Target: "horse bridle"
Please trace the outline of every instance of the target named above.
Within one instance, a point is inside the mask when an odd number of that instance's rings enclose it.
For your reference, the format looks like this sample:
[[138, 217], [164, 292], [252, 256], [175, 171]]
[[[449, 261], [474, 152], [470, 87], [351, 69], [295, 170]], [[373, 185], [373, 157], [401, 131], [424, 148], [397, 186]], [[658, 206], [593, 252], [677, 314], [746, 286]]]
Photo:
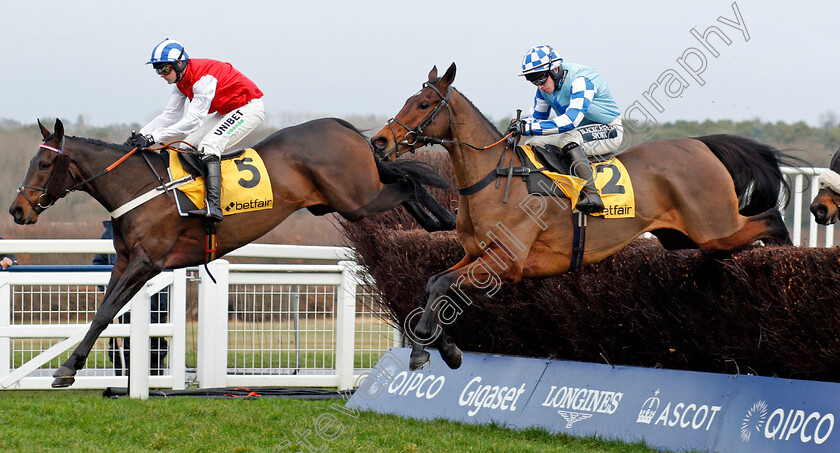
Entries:
[[[39, 208], [43, 211], [51, 206], [57, 201], [82, 186], [88, 184], [92, 181], [108, 173], [141, 148], [136, 147], [100, 172], [81, 181], [77, 182], [75, 175], [69, 170], [70, 159], [64, 152], [65, 140], [63, 136], [60, 147], [56, 148], [46, 145], [46, 138], [45, 143], [38, 146], [56, 152], [58, 155], [54, 161], [55, 167], [43, 187], [39, 187], [23, 184], [18, 188], [18, 192], [29, 204], [34, 209]], [[23, 189], [29, 189], [41, 191], [42, 193], [34, 203], [23, 193]], [[68, 174], [73, 183], [69, 188], [62, 191], [61, 187], [65, 185]], [[48, 204], [42, 204], [43, 199]], [[169, 148], [169, 143], [165, 147]], [[146, 162], [151, 166], [148, 160]], [[158, 179], [162, 181], [159, 176]]]
[[[33, 209], [39, 208], [43, 211], [65, 196], [80, 184], [75, 184], [70, 189], [62, 190], [68, 175], [76, 183], [76, 178], [69, 169], [70, 159], [63, 151], [65, 141], [63, 137], [59, 149], [43, 144], [38, 146], [54, 151], [59, 155], [53, 161], [54, 168], [43, 187], [39, 187], [23, 184], [17, 189], [18, 193], [26, 200]], [[30, 189], [42, 192], [34, 203], [31, 199], [24, 194], [23, 189]]]
[[832, 202], [835, 206], [836, 212], [840, 213], [840, 204], [835, 197], [835, 195], [837, 195], [831, 188], [825, 187], [825, 190]]
[[[412, 129], [394, 117], [388, 120], [387, 124], [391, 130], [395, 145], [392, 150], [380, 156], [380, 159], [384, 159], [396, 152], [396, 157], [400, 156], [398, 149], [400, 145], [412, 146], [410, 150], [414, 154], [417, 144], [424, 146], [428, 144], [458, 144], [466, 146], [479, 151], [487, 150], [497, 145], [510, 137], [512, 133], [505, 135], [501, 139], [494, 143], [483, 147], [479, 147], [472, 144], [456, 140], [450, 140], [422, 135], [423, 131], [432, 123], [442, 108], [446, 107], [449, 114], [449, 120], [451, 125], [453, 123], [452, 116], [452, 112], [449, 106], [449, 92], [445, 96], [435, 86], [428, 82], [424, 82], [423, 87], [430, 87], [442, 100], [435, 108], [416, 128]], [[397, 135], [392, 125], [393, 121], [397, 123], [407, 130], [402, 141], [397, 142]]]
[[[449, 92], [445, 95], [432, 84], [428, 82], [423, 82], [423, 88], [429, 87], [439, 96], [441, 100], [427, 117], [420, 122], [417, 127], [412, 129], [402, 122], [394, 117], [388, 120], [387, 124], [391, 131], [395, 143], [394, 148], [381, 156], [381, 159], [385, 159], [393, 153], [396, 153], [396, 157], [400, 157], [399, 146], [404, 145], [411, 147], [410, 152], [414, 153], [418, 142], [423, 144], [420, 146], [430, 143], [434, 143], [439, 144], [444, 142], [440, 139], [424, 136], [423, 133], [427, 127], [433, 123], [439, 113], [446, 107], [451, 121], [452, 117], [452, 112], [448, 105], [449, 97]], [[397, 135], [393, 125], [394, 121], [408, 131], [404, 135], [403, 140], [397, 142]]]
[[835, 206], [835, 215], [840, 215], [840, 203], [835, 197], [835, 195], [840, 195], [837, 179], [840, 178], [840, 174], [831, 168], [828, 169], [828, 170], [819, 175], [818, 179], [821, 187], [827, 194], [832, 202]]

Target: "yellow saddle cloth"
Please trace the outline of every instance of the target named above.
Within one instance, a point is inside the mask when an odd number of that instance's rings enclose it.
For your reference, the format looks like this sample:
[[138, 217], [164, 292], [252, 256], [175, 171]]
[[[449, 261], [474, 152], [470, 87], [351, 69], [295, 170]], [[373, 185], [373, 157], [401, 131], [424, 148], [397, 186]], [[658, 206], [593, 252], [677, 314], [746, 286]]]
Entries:
[[[224, 215], [231, 215], [246, 212], [267, 209], [271, 209], [273, 205], [273, 196], [269, 175], [261, 158], [254, 149], [248, 148], [238, 157], [221, 161], [222, 182], [220, 202]], [[195, 180], [178, 188], [196, 208], [204, 208], [204, 184], [203, 177], [197, 177]], [[176, 180], [189, 174], [184, 168], [176, 152], [169, 152], [169, 169], [171, 180]], [[179, 204], [179, 209], [183, 212], [190, 210]]]
[[[635, 216], [635, 201], [633, 189], [630, 177], [625, 167], [618, 158], [613, 157], [605, 161], [591, 164], [595, 178], [595, 184], [600, 194], [606, 208], [603, 212], [590, 214], [594, 216], [603, 216], [607, 218], [631, 218]], [[546, 168], [536, 158], [530, 144], [521, 147], [527, 157], [538, 171], [549, 178], [563, 193], [570, 201], [573, 207], [577, 202], [579, 192], [586, 183], [581, 178], [541, 169]]]

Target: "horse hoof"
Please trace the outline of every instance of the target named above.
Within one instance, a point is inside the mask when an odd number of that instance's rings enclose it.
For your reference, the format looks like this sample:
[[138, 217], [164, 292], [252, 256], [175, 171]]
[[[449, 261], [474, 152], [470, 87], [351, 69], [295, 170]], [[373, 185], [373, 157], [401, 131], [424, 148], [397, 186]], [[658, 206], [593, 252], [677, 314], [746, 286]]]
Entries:
[[409, 370], [413, 371], [421, 369], [430, 362], [430, 356], [429, 352], [424, 350], [422, 353], [416, 355], [412, 354], [409, 364]]
[[52, 384], [52, 388], [65, 388], [71, 386], [75, 381], [74, 375], [75, 377], [76, 372], [68, 367], [61, 365], [52, 376], [56, 378]]
[[62, 377], [60, 378], [56, 378], [51, 385], [53, 389], [54, 388], [66, 388], [72, 385], [75, 381], [75, 377]]
[[454, 344], [450, 343], [447, 349], [440, 351], [443, 359], [447, 365], [450, 369], [458, 369], [462, 363], [462, 359], [463, 355], [461, 350]]

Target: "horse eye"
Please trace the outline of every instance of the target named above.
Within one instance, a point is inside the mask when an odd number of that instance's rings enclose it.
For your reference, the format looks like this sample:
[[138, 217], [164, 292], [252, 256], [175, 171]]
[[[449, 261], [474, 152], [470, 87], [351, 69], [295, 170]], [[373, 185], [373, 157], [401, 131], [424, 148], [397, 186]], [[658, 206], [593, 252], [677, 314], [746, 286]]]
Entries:
[[419, 109], [424, 110], [428, 109], [430, 106], [429, 102], [423, 101], [418, 105]]
[[51, 162], [48, 162], [43, 161], [39, 162], [39, 169], [44, 170], [50, 168], [51, 164]]

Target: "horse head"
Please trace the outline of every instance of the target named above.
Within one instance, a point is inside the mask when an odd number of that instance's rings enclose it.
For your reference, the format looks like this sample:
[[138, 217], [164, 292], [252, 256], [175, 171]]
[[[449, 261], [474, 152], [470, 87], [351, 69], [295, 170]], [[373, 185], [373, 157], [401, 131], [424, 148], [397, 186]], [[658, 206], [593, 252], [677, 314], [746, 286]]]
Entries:
[[[374, 150], [381, 159], [391, 161], [408, 151], [414, 152], [416, 147], [422, 147], [428, 143], [424, 140], [429, 137], [448, 137], [451, 118], [451, 112], [448, 108], [450, 86], [454, 80], [456, 72], [456, 66], [454, 61], [442, 77], [438, 77], [438, 72], [435, 65], [430, 72], [428, 81], [424, 83], [420, 92], [408, 99], [403, 107], [371, 140]], [[446, 115], [441, 114], [443, 110], [448, 110]]]
[[814, 217], [816, 222], [820, 224], [827, 225], [836, 223], [840, 214], [840, 148], [832, 158], [828, 169], [819, 176], [819, 180], [821, 187], [810, 206], [810, 210]]
[[63, 152], [64, 140], [64, 127], [60, 120], [56, 119], [54, 132], [50, 132], [38, 121], [43, 138], [43, 143], [31, 161], [23, 183], [18, 189], [18, 193], [9, 210], [17, 224], [33, 224], [37, 222], [38, 215], [65, 194], [67, 190], [73, 183], [73, 177], [70, 171], [70, 158]]

